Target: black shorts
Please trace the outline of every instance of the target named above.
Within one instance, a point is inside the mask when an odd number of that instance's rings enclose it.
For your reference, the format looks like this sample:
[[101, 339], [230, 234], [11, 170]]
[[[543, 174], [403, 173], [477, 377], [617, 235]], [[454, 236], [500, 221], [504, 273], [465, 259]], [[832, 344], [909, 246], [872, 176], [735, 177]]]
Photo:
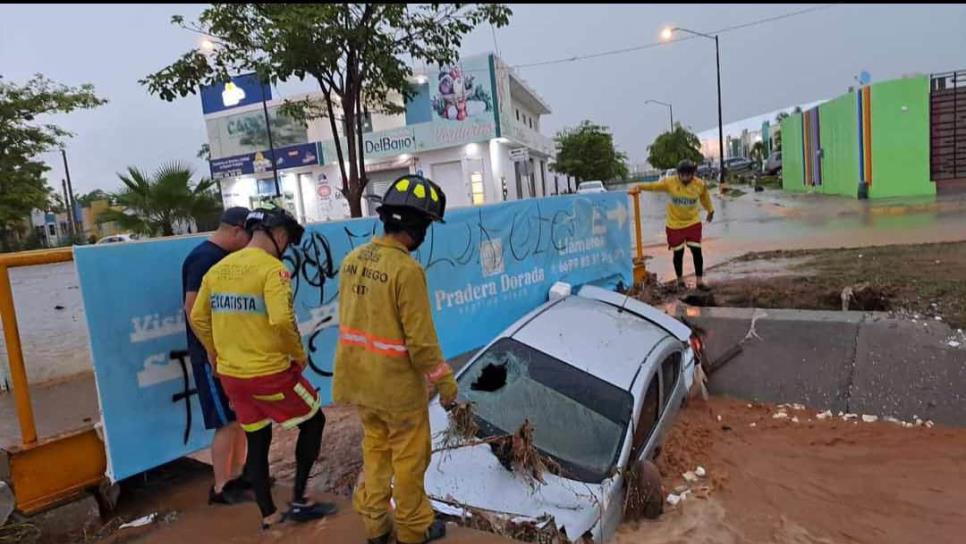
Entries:
[[236, 420], [235, 414], [230, 407], [228, 398], [218, 377], [213, 374], [211, 365], [205, 364], [192, 364], [195, 383], [206, 429], [218, 429]]

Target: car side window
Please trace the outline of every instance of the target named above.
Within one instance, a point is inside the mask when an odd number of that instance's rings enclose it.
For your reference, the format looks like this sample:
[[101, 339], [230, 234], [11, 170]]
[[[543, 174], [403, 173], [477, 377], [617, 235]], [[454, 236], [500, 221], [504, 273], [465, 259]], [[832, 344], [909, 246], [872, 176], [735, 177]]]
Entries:
[[665, 409], [672, 396], [672, 393], [677, 384], [678, 378], [680, 374], [681, 357], [681, 353], [677, 352], [668, 357], [662, 362], [661, 369], [662, 381], [664, 385], [664, 401]]
[[657, 372], [651, 378], [647, 388], [642, 407], [637, 421], [635, 425], [632, 446], [632, 459], [638, 458], [657, 424], [659, 413], [659, 386]]

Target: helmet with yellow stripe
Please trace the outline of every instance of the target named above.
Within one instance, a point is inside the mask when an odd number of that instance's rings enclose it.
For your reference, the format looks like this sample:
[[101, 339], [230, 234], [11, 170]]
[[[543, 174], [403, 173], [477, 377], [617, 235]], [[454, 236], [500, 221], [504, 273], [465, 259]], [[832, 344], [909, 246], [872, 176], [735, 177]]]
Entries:
[[380, 207], [376, 210], [382, 217], [385, 212], [393, 212], [408, 215], [415, 213], [426, 217], [431, 221], [444, 222], [443, 218], [445, 213], [446, 197], [441, 188], [435, 183], [421, 175], [407, 175], [399, 178], [392, 183], [382, 198]]

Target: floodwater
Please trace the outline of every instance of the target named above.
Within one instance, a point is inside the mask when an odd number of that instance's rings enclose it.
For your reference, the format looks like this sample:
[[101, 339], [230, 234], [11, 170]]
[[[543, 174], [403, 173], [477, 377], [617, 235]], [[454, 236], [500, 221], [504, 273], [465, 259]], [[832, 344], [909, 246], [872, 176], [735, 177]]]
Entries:
[[[13, 289], [21, 342], [29, 381], [35, 383], [53, 380], [91, 371], [91, 364], [86, 321], [77, 276], [72, 262], [9, 269]], [[9, 389], [10, 378], [4, 339], [0, 337], [0, 388]]]

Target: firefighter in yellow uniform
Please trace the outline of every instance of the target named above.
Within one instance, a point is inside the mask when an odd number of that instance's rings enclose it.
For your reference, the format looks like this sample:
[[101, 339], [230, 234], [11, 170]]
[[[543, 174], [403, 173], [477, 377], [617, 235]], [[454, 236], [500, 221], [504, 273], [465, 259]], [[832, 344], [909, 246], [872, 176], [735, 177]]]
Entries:
[[353, 504], [364, 520], [370, 544], [389, 543], [394, 523], [389, 500], [394, 498], [397, 541], [406, 544], [425, 543], [445, 537], [445, 524], [436, 518], [424, 489], [424, 474], [430, 462], [431, 452], [427, 383], [439, 391], [441, 404], [452, 407], [457, 395], [457, 384], [439, 346], [432, 317], [425, 272], [409, 254], [421, 245], [433, 220], [443, 222], [445, 195], [436, 184], [416, 174], [397, 179], [388, 189], [377, 211], [386, 234], [351, 252], [341, 264], [339, 305], [340, 335], [335, 357], [333, 395], [335, 402], [357, 406], [363, 426], [363, 477], [354, 493]]

